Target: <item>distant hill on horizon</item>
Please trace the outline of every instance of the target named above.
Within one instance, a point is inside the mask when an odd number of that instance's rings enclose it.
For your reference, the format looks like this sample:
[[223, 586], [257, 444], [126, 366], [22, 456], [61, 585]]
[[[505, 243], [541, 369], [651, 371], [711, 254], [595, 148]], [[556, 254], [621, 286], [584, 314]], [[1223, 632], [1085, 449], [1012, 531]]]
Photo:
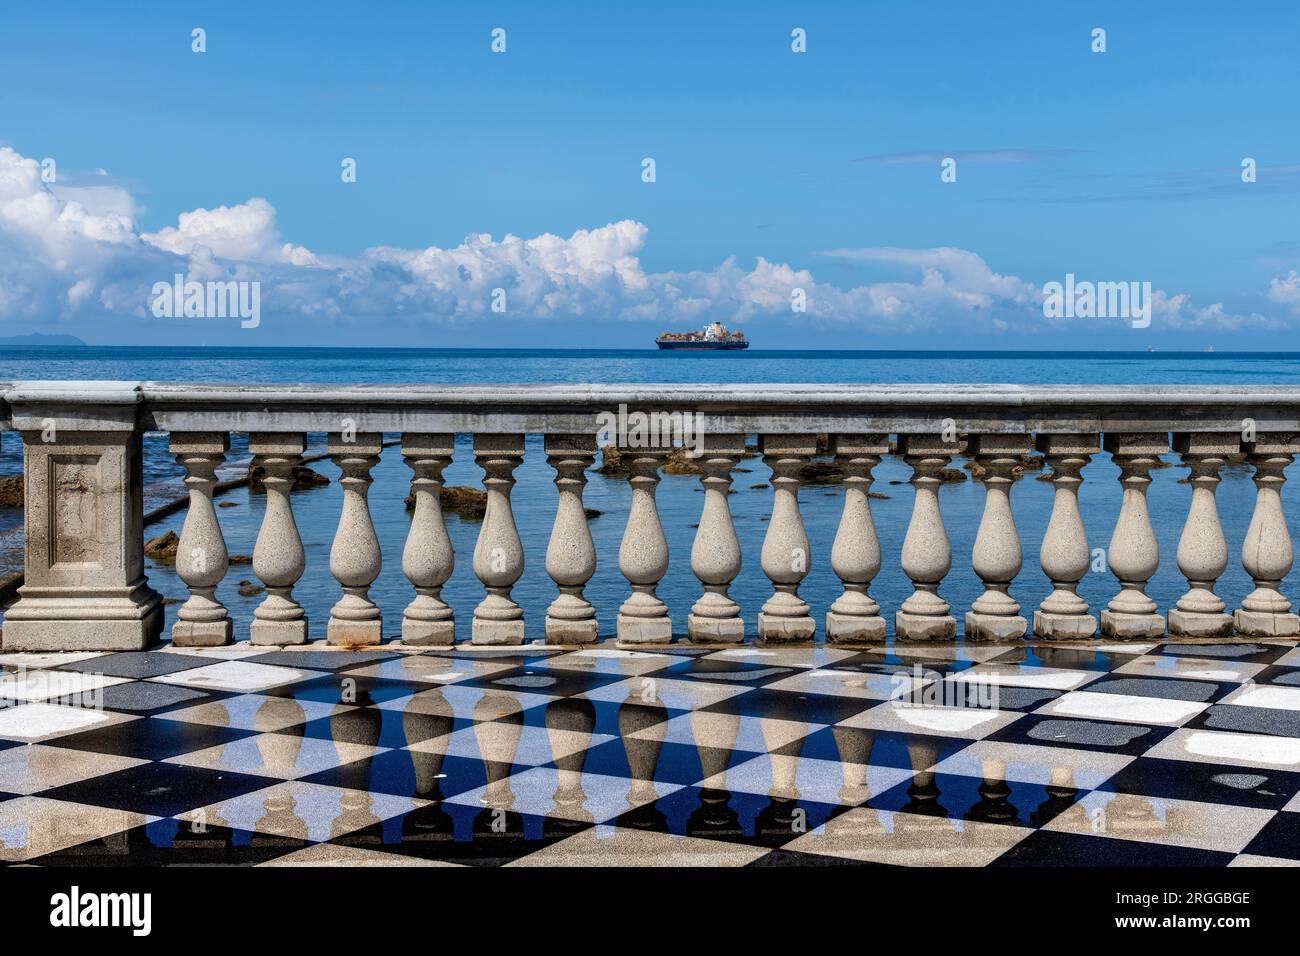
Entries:
[[30, 333], [32, 334], [0, 337], [0, 347], [32, 347], [45, 348], [68, 347], [87, 347], [87, 343], [75, 336], [67, 334], [58, 334]]

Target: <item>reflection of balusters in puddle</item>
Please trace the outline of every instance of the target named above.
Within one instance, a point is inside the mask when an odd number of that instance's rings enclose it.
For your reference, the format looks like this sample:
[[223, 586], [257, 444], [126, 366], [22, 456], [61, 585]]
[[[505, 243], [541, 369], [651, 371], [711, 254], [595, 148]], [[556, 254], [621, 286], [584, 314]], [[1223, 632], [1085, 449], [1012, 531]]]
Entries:
[[1009, 823], [1018, 822], [1019, 810], [1009, 800], [1011, 791], [1006, 779], [1006, 762], [1000, 759], [986, 759], [981, 761], [982, 773], [982, 782], [977, 788], [981, 798], [967, 811], [966, 818], [971, 820], [994, 823]]
[[482, 799], [485, 806], [493, 810], [510, 811], [516, 799], [508, 781], [522, 736], [522, 705], [511, 695], [489, 690], [476, 703], [473, 710], [474, 734], [485, 771], [486, 783]]
[[[756, 815], [756, 831], [760, 834], [787, 835], [793, 832], [806, 832], [806, 820], [804, 812], [797, 804], [800, 796], [797, 779], [800, 756], [808, 725], [799, 721], [781, 720], [763, 717], [758, 721], [768, 755], [771, 777], [768, 804]], [[783, 748], [787, 753], [776, 753]]]
[[935, 775], [931, 768], [936, 764], [938, 756], [937, 745], [925, 738], [908, 736], [907, 741], [907, 748], [913, 772], [912, 780], [907, 790], [910, 800], [904, 808], [908, 813], [935, 816], [947, 816], [948, 812], [938, 801], [940, 794]]
[[[333, 820], [331, 838], [372, 827], [380, 822], [373, 810], [373, 797], [369, 787], [372, 758], [368, 757], [353, 761], [345, 751], [338, 748], [338, 744], [353, 744], [371, 747], [378, 746], [382, 727], [382, 713], [375, 707], [368, 691], [357, 690], [355, 707], [337, 703], [330, 717], [331, 737], [338, 750], [340, 786], [347, 788], [342, 792], [340, 815]], [[373, 842], [382, 842], [381, 837], [376, 833]]]
[[839, 796], [841, 803], [852, 806], [859, 805], [872, 795], [868, 783], [869, 762], [874, 740], [872, 733], [861, 729], [836, 726], [831, 730], [840, 760], [842, 780]]
[[663, 818], [654, 805], [659, 796], [655, 787], [655, 775], [666, 732], [667, 708], [655, 695], [643, 693], [626, 699], [618, 709], [617, 722], [632, 780], [626, 799], [630, 810], [624, 822], [628, 825], [648, 828], [656, 826]]
[[554, 824], [561, 829], [574, 829], [580, 824], [592, 822], [594, 818], [585, 804], [586, 798], [582, 780], [582, 773], [587, 751], [595, 725], [595, 706], [590, 700], [583, 698], [556, 698], [549, 702], [545, 711], [545, 720], [554, 764], [557, 769], [555, 791], [553, 797], [556, 816], [547, 818], [546, 824]]
[[732, 714], [704, 712], [693, 709], [689, 718], [692, 734], [701, 765], [701, 780], [715, 779], [719, 786], [701, 787], [699, 794], [700, 805], [688, 816], [687, 831], [689, 835], [728, 834], [740, 834], [738, 813], [730, 807], [731, 792], [726, 788], [726, 775], [740, 730], [740, 716]]
[[1045, 823], [1074, 805], [1079, 791], [1075, 783], [1073, 767], [1066, 765], [1057, 765], [1052, 768], [1046, 788], [1048, 798], [1035, 809], [1031, 817], [1034, 822]]
[[[262, 816], [253, 827], [259, 833], [254, 842], [262, 845], [282, 839], [305, 840], [308, 836], [308, 823], [299, 816], [297, 802], [291, 791], [291, 785], [277, 792], [273, 792], [262, 798]], [[304, 739], [299, 735], [263, 732], [255, 739], [262, 766], [273, 776], [282, 779], [291, 779], [297, 776], [297, 763]], [[306, 721], [306, 714], [300, 703], [292, 699], [267, 698], [258, 708], [253, 717], [253, 728], [264, 731], [268, 728], [285, 726], [281, 718], [286, 709], [291, 709], [295, 716], [295, 725]]]
[[[454, 726], [454, 711], [441, 689], [437, 688], [411, 697], [403, 710], [402, 724], [414, 775], [415, 787], [413, 797], [437, 801], [442, 799], [440, 788], [441, 771], [446, 752], [446, 739]], [[409, 749], [416, 745], [421, 745], [419, 749]]]
[[1183, 829], [1183, 823], [1176, 809], [1166, 806], [1163, 820], [1157, 813], [1154, 804], [1146, 797], [1134, 794], [1118, 793], [1106, 803], [1097, 805], [1089, 812], [1093, 831], [1121, 837], [1134, 836], [1150, 836], [1162, 833], [1177, 833]]

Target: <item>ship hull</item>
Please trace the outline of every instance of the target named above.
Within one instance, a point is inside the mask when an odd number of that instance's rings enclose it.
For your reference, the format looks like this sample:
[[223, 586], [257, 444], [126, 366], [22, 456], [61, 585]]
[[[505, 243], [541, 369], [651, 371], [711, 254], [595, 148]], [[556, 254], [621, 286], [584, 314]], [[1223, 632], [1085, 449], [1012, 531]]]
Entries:
[[734, 350], [742, 350], [748, 348], [749, 342], [710, 342], [706, 341], [696, 342], [673, 342], [657, 341], [658, 349], [665, 350], [703, 351]]

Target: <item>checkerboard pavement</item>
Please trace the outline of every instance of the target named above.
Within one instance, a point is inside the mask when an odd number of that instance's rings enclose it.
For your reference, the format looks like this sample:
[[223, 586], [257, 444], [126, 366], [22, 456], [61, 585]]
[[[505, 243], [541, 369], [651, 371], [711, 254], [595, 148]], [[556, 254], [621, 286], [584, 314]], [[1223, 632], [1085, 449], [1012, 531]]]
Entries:
[[577, 651], [531, 646], [498, 650], [325, 649], [161, 649], [140, 654], [0, 654], [0, 862], [44, 865], [264, 864], [269, 865], [1139, 865], [1294, 865], [1300, 863], [1300, 649], [1293, 640], [1226, 643], [898, 646], [867, 650], [688, 647], [634, 653], [603, 646]]

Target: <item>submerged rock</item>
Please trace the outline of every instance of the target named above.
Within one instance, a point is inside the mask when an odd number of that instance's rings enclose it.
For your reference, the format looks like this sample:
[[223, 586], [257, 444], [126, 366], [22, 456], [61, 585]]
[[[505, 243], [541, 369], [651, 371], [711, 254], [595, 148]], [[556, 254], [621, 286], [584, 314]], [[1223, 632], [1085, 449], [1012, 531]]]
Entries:
[[146, 541], [144, 545], [144, 554], [161, 564], [175, 564], [179, 543], [179, 538], [175, 531], [168, 531], [163, 534]]
[[[1012, 480], [1018, 480], [1027, 472], [1041, 471], [1046, 465], [1044, 457], [1039, 454], [1027, 453], [1016, 456], [1018, 462], [1012, 469]], [[969, 471], [972, 477], [978, 479], [984, 477], [987, 471], [986, 467], [977, 460], [971, 460], [963, 466], [965, 470]]]
[[[295, 491], [305, 490], [330, 483], [330, 479], [305, 465], [294, 466], [292, 471], [293, 483], [290, 490]], [[266, 489], [264, 482], [266, 472], [263, 466], [250, 463], [248, 471], [249, 491], [253, 494], [264, 494]]]
[[[446, 486], [441, 490], [440, 503], [442, 512], [453, 512], [466, 521], [481, 521], [486, 513], [487, 495], [486, 491], [465, 486]], [[406, 510], [411, 511], [415, 509], [416, 499], [414, 491], [411, 491], [404, 500]]]
[[0, 476], [0, 507], [23, 507], [24, 501], [24, 478], [22, 474]]

